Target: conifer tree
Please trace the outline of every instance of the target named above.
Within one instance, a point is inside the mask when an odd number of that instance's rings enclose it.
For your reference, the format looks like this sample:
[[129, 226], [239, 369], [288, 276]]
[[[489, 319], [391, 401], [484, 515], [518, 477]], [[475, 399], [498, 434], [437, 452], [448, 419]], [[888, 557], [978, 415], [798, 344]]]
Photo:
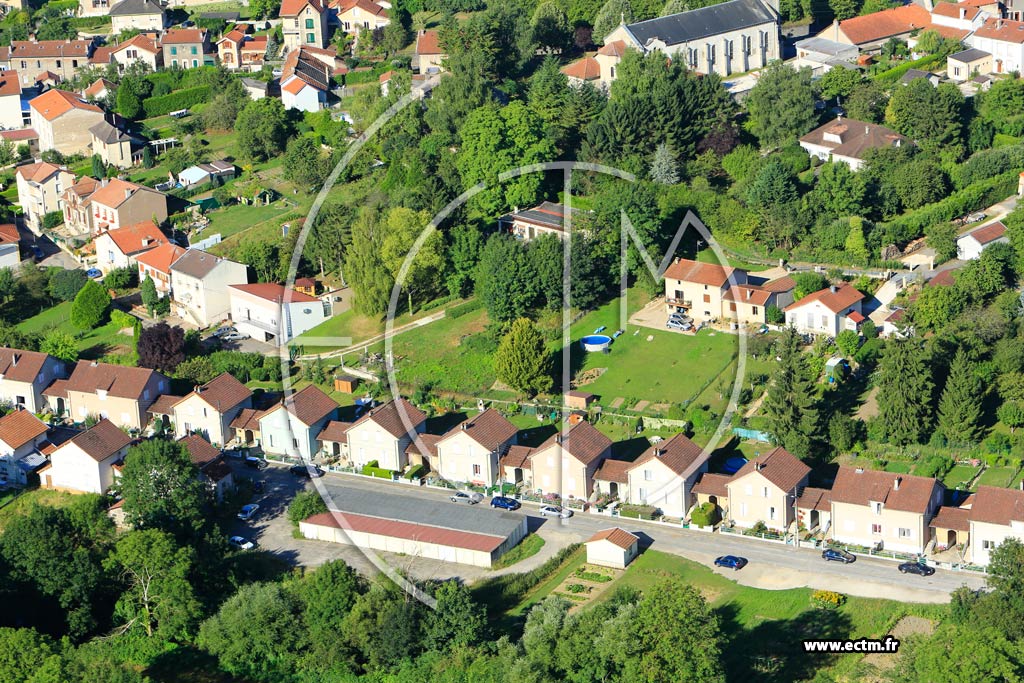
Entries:
[[777, 354], [780, 359], [773, 372], [764, 404], [764, 409], [768, 422], [768, 431], [772, 435], [774, 442], [799, 457], [811, 456], [817, 449], [821, 429], [818, 402], [818, 392], [800, 346], [800, 337], [793, 328], [788, 328], [777, 343]]
[[949, 443], [970, 443], [976, 441], [979, 435], [979, 424], [982, 412], [981, 402], [982, 398], [982, 386], [964, 349], [959, 348], [950, 367], [947, 381], [939, 402], [937, 428]]
[[886, 346], [879, 368], [878, 391], [879, 418], [883, 424], [888, 442], [901, 446], [922, 442], [929, 433], [931, 425], [931, 405], [933, 385], [925, 351], [917, 341], [906, 339], [895, 339]]

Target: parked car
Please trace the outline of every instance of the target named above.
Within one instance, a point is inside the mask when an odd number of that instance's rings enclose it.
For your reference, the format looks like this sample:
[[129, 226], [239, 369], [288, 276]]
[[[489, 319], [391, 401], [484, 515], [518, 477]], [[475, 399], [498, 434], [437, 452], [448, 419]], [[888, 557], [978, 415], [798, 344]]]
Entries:
[[692, 323], [686, 322], [682, 322], [675, 320], [670, 319], [666, 323], [666, 327], [670, 329], [681, 331], [688, 331], [693, 328]]
[[244, 340], [249, 338], [249, 335], [248, 335], [235, 331], [221, 337], [222, 340], [230, 342], [235, 341], [239, 341]]
[[89, 268], [86, 272], [87, 277], [91, 279], [98, 279], [102, 278], [103, 273], [99, 269], [93, 268]]
[[935, 569], [925, 564], [918, 562], [907, 562], [899, 565], [898, 570], [904, 574], [916, 574], [925, 577], [931, 576], [935, 573]]
[[822, 558], [827, 561], [837, 561], [845, 564], [852, 563], [856, 560], [856, 556], [842, 549], [834, 548], [830, 548], [822, 551]]
[[45, 258], [45, 253], [41, 247], [37, 244], [32, 244], [30, 248], [32, 253], [35, 260], [39, 261]]
[[558, 517], [563, 519], [567, 519], [573, 516], [573, 511], [569, 509], [558, 506], [550, 505], [545, 505], [540, 508], [539, 513], [543, 516], [547, 517], [548, 516]]
[[521, 506], [520, 502], [512, 498], [501, 496], [496, 496], [491, 499], [490, 506], [493, 508], [499, 508], [507, 510], [518, 510]]
[[260, 507], [258, 504], [246, 504], [241, 509], [237, 516], [241, 520], [246, 521], [253, 518]]
[[254, 469], [261, 470], [267, 467], [268, 463], [264, 460], [258, 457], [254, 456], [248, 456], [248, 454], [245, 458], [245, 464], [246, 466]]
[[301, 478], [318, 478], [324, 476], [324, 471], [318, 466], [307, 467], [306, 465], [295, 465], [289, 468], [290, 473]]
[[450, 498], [451, 502], [460, 503], [466, 503], [472, 505], [481, 502], [483, 498], [482, 494], [474, 492], [469, 493], [458, 491], [451, 495]]
[[221, 338], [230, 334], [237, 333], [237, 330], [233, 327], [222, 327], [216, 330], [213, 334], [216, 338], [217, 337]]
[[729, 568], [736, 570], [741, 569], [748, 564], [748, 559], [731, 555], [727, 555], [715, 558], [714, 565], [718, 567]]
[[231, 546], [242, 550], [253, 550], [257, 545], [252, 541], [240, 536], [232, 536], [227, 540]]

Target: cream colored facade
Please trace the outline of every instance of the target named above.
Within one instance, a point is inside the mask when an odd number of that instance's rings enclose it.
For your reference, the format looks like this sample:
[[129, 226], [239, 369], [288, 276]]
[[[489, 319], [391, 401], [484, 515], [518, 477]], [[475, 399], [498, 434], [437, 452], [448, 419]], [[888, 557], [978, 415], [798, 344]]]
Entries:
[[[171, 281], [172, 302], [177, 315], [192, 322], [202, 328], [218, 323], [228, 317], [231, 308], [230, 285], [245, 284], [249, 281], [246, 265], [207, 254], [207, 258], [216, 259], [216, 264], [201, 276], [172, 266], [170, 275]], [[191, 261], [193, 255], [188, 255], [187, 261]]]
[[709, 468], [706, 460], [688, 477], [680, 476], [655, 457], [628, 471], [628, 497], [624, 502], [642, 505], [649, 505], [658, 508], [668, 517], [681, 518], [685, 517], [691, 505], [691, 490], [697, 478]]
[[198, 431], [214, 446], [222, 447], [235, 436], [229, 425], [244, 408], [252, 407], [251, 397], [223, 412], [208, 404], [199, 394], [191, 393], [174, 405], [174, 418], [175, 436], [179, 439]]
[[74, 108], [49, 121], [34, 108], [30, 108], [32, 128], [39, 134], [40, 151], [55, 150], [65, 155], [88, 155], [91, 151], [92, 136], [88, 129], [104, 120], [102, 112], [78, 108]]
[[781, 532], [786, 531], [795, 518], [795, 510], [794, 505], [797, 493], [807, 482], [806, 474], [795, 490], [785, 492], [757, 471], [752, 471], [744, 476], [730, 481], [727, 485], [729, 504], [728, 516], [739, 527], [750, 528], [760, 521], [770, 529]]
[[600, 465], [610, 454], [610, 447], [599, 457], [594, 459], [588, 466], [563, 449], [561, 445], [555, 443], [531, 455], [532, 485], [538, 489], [550, 493], [557, 493], [564, 499], [573, 498], [587, 500], [594, 489], [593, 477]]
[[280, 17], [285, 50], [293, 50], [303, 46], [309, 46], [319, 48], [326, 48], [328, 40], [327, 25], [327, 17], [325, 13], [314, 8], [312, 4], [307, 2], [294, 14]]
[[95, 193], [91, 200], [91, 223], [94, 232], [114, 230], [153, 220], [158, 226], [168, 218], [166, 195], [150, 188], [136, 185], [134, 191], [116, 206], [109, 205], [97, 200]]
[[[346, 434], [348, 443], [349, 460], [357, 467], [361, 467], [376, 459], [379, 467], [395, 471], [402, 471], [408, 463], [406, 450], [412, 442], [412, 437], [407, 434], [396, 437], [372, 420], [364, 420], [347, 430]], [[416, 430], [422, 434], [423, 422]]]
[[1007, 539], [1011, 538], [1024, 542], [1024, 521], [1011, 521], [1009, 525], [1005, 525], [971, 520], [970, 525], [971, 562], [976, 565], [987, 566], [990, 561], [991, 552], [1000, 544]]
[[871, 547], [881, 544], [885, 550], [910, 553], [923, 553], [930, 540], [930, 531], [928, 525], [935, 511], [941, 503], [943, 489], [936, 483], [927, 513], [888, 509], [882, 502], [873, 502], [866, 506], [832, 501], [832, 537], [835, 542]]
[[132, 148], [130, 139], [126, 137], [120, 140], [109, 143], [91, 133], [92, 139], [91, 145], [93, 154], [98, 155], [106, 164], [114, 166], [118, 168], [125, 169], [132, 166]]
[[111, 16], [112, 26], [112, 35], [118, 35], [127, 30], [134, 29], [145, 31], [161, 31], [164, 27], [164, 14], [149, 13], [147, 14], [123, 15], [115, 15]]
[[40, 472], [41, 486], [45, 488], [74, 492], [103, 494], [112, 486], [116, 477], [113, 465], [122, 460], [127, 452], [127, 446], [101, 461], [97, 461], [72, 441], [68, 441], [50, 454], [50, 466]]
[[42, 413], [50, 409], [47, 400], [42, 394], [52, 381], [65, 376], [64, 366], [62, 362], [51, 356], [47, 355], [34, 382], [18, 381], [0, 375], [0, 402], [23, 407], [33, 413]]
[[463, 431], [457, 431], [452, 435], [442, 439], [437, 444], [438, 472], [449, 481], [464, 482], [486, 485], [494, 483], [501, 475], [498, 463], [500, 454], [508, 444], [514, 443], [514, 438], [501, 445], [498, 450], [489, 451]]
[[168, 392], [169, 388], [168, 379], [154, 372], [142, 390], [139, 399], [109, 396], [104, 390], [94, 393], [68, 390], [67, 401], [70, 415], [77, 422], [84, 421], [89, 415], [107, 419], [123, 429], [142, 430], [148, 423], [148, 416], [146, 410], [158, 396]]
[[61, 195], [74, 181], [74, 175], [64, 169], [60, 169], [45, 179], [37, 182], [25, 177], [20, 172], [16, 172], [16, 180], [19, 206], [23, 209], [24, 220], [28, 228], [37, 235], [42, 233], [42, 220], [44, 215], [51, 212], [62, 210], [63, 206]]
[[638, 554], [639, 545], [636, 541], [628, 548], [623, 548], [606, 539], [586, 542], [587, 563], [619, 569], [624, 569]]

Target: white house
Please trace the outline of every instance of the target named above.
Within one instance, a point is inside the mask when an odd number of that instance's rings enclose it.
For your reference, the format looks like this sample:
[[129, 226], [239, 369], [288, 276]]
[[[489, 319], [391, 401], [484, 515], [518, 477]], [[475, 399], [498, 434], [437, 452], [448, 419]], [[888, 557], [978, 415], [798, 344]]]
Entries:
[[348, 446], [349, 460], [357, 467], [361, 467], [375, 460], [381, 468], [397, 471], [403, 470], [408, 463], [406, 451], [417, 435], [424, 431], [426, 415], [406, 400], [401, 398], [371, 409], [345, 431]]
[[255, 339], [280, 346], [326, 320], [325, 305], [321, 300], [274, 283], [229, 285], [231, 320], [239, 331]]
[[604, 39], [604, 45], [621, 40], [631, 47], [645, 53], [659, 50], [674, 60], [680, 60], [690, 70], [705, 74], [714, 72], [722, 76], [750, 71], [764, 67], [770, 62], [781, 58], [778, 11], [763, 0], [728, 0], [722, 3], [671, 15], [630, 24], [621, 24]]
[[327, 423], [336, 416], [338, 404], [314, 385], [309, 385], [300, 391], [289, 395], [280, 403], [262, 413], [259, 419], [259, 426], [261, 437], [261, 445], [265, 453], [310, 459], [319, 451], [316, 438]]
[[10, 70], [0, 72], [0, 129], [21, 129], [25, 124], [21, 101], [22, 89], [17, 71]]
[[27, 410], [16, 410], [0, 418], [0, 480], [8, 485], [23, 486], [28, 483], [27, 475], [46, 463], [45, 458], [39, 453], [39, 449], [46, 441], [48, 426]]
[[111, 34], [118, 35], [126, 30], [135, 29], [141, 31], [161, 31], [165, 27], [166, 21], [165, 12], [159, 3], [154, 0], [121, 0], [110, 8], [108, 14], [112, 22]]
[[324, 108], [331, 85], [332, 67], [336, 57], [331, 54], [322, 54], [326, 51], [302, 46], [289, 52], [282, 67], [282, 74], [280, 79], [281, 101], [286, 109], [296, 109], [302, 111], [315, 112]]
[[851, 330], [856, 331], [865, 318], [861, 311], [864, 295], [851, 285], [844, 283], [839, 286], [830, 286], [806, 296], [791, 304], [784, 309], [787, 325], [792, 326], [802, 333], [828, 335], [833, 337], [843, 330]]
[[588, 564], [624, 569], [639, 554], [639, 537], [618, 527], [614, 527], [597, 532], [585, 542]]
[[115, 481], [115, 464], [122, 462], [131, 442], [130, 437], [110, 421], [103, 419], [92, 427], [55, 448], [49, 455], [50, 463], [39, 470], [41, 485], [45, 488], [88, 493], [104, 493]]
[[449, 481], [490, 485], [501, 476], [498, 465], [500, 456], [516, 441], [518, 429], [496, 410], [488, 409], [483, 412], [463, 422], [443, 436], [436, 443], [436, 463], [432, 463], [434, 469]]
[[730, 478], [726, 485], [728, 493], [728, 516], [738, 527], [751, 528], [761, 521], [770, 529], [784, 533], [795, 519], [795, 504], [800, 493], [807, 484], [810, 468], [798, 458], [781, 447], [777, 447], [750, 460]]
[[1007, 489], [988, 486], [979, 486], [972, 503], [969, 514], [970, 544], [970, 557], [973, 564], [983, 566], [988, 565], [992, 551], [1005, 540], [1011, 538], [1024, 541], [1024, 491], [1017, 489]]
[[243, 264], [196, 249], [189, 249], [170, 266], [170, 285], [173, 308], [176, 315], [203, 328], [217, 323], [227, 318], [231, 310], [230, 286], [248, 284], [247, 267]]
[[975, 229], [957, 238], [958, 258], [962, 260], [971, 260], [979, 258], [983, 250], [993, 243], [1009, 243], [1009, 239], [1006, 234], [1006, 226], [1000, 221], [996, 221], [987, 225]]
[[984, 24], [967, 37], [965, 41], [968, 46], [989, 53], [992, 60], [992, 72], [1001, 73], [1020, 72], [1024, 67], [1024, 22], [1007, 20], [999, 18], [988, 18]]
[[860, 170], [866, 162], [867, 153], [872, 150], [898, 146], [911, 143], [909, 139], [886, 127], [877, 124], [849, 119], [845, 119], [840, 116], [801, 137], [798, 144], [810, 154], [823, 160], [843, 163], [855, 171]]
[[18, 267], [21, 263], [20, 248], [19, 249], [20, 237], [18, 231], [17, 226], [13, 224], [0, 224], [0, 268], [6, 268], [13, 269]]
[[173, 409], [175, 433], [179, 439], [191, 434], [200, 434], [211, 443], [222, 446], [229, 442], [233, 436], [230, 425], [243, 409], [252, 407], [252, 391], [230, 374], [225, 372], [204, 385], [198, 386], [190, 393], [174, 404]]
[[65, 377], [65, 368], [63, 362], [44, 353], [7, 348], [0, 348], [0, 402], [23, 408], [34, 413], [40, 413], [48, 411], [48, 403], [42, 392], [55, 380]]
[[117, 268], [135, 267], [138, 262], [134, 259], [139, 255], [167, 242], [167, 238], [152, 221], [146, 221], [141, 223], [103, 232], [94, 241], [97, 263], [97, 267], [105, 273]]
[[666, 441], [659, 442], [648, 449], [627, 468], [628, 494], [624, 497], [620, 489], [619, 496], [625, 502], [659, 508], [666, 516], [683, 519], [692, 505], [691, 490], [695, 482], [703, 472], [707, 471], [710, 454], [680, 432]]

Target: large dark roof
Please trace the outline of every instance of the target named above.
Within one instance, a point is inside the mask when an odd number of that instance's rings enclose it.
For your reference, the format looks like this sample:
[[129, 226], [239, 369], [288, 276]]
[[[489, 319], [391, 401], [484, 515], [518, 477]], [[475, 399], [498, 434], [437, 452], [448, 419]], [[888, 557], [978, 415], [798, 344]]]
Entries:
[[163, 10], [160, 5], [152, 0], [122, 0], [109, 9], [108, 16], [125, 16], [148, 15], [162, 14]]
[[661, 40], [667, 45], [676, 45], [706, 37], [730, 32], [766, 23], [777, 21], [777, 16], [760, 0], [730, 0], [723, 3], [628, 25], [628, 31], [645, 47], [651, 40]]

